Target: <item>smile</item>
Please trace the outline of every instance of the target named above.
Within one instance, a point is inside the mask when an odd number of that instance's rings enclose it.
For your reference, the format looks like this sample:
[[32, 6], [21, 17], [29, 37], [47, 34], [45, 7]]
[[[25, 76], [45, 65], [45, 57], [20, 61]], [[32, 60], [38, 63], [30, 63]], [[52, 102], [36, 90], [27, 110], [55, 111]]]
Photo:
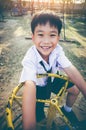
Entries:
[[50, 49], [52, 47], [50, 46], [41, 46], [42, 49]]

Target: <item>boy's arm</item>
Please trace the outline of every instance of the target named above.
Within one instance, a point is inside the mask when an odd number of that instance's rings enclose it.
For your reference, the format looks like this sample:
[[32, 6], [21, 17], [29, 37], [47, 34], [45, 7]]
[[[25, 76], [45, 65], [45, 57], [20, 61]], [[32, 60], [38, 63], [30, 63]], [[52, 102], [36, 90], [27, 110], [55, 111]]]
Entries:
[[36, 86], [34, 82], [32, 81], [26, 81], [24, 85], [23, 96], [23, 102], [22, 106], [23, 114], [23, 124], [24, 130], [35, 130], [36, 124], [35, 110], [36, 104]]
[[82, 93], [86, 99], [86, 83], [84, 79], [80, 73], [76, 68], [76, 67], [72, 65], [73, 66], [67, 67], [69, 68], [64, 68], [65, 73], [66, 73], [71, 80], [78, 88]]

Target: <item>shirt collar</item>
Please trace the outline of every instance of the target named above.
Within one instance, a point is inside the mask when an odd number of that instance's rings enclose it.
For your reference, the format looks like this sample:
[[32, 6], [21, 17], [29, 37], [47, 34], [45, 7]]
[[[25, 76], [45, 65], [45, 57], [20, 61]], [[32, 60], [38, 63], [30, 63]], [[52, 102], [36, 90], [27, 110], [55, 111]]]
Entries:
[[38, 62], [43, 61], [44, 61], [44, 60], [39, 53], [35, 46], [34, 45], [34, 50], [35, 50], [38, 61]]
[[53, 65], [55, 58], [56, 60], [57, 51], [56, 47], [52, 52], [49, 57], [49, 64], [42, 58], [35, 46], [34, 44], [34, 50], [36, 53], [37, 59], [39, 64], [42, 60], [43, 63], [51, 67], [52, 67], [52, 63]]

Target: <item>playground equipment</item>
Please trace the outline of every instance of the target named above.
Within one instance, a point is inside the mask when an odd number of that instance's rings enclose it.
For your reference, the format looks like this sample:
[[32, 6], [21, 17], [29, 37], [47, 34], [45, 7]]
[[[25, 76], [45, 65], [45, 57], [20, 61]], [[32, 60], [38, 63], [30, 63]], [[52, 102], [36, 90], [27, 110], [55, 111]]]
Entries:
[[[45, 100], [39, 99], [37, 99], [37, 102], [45, 103], [45, 108], [47, 112], [46, 123], [44, 122], [46, 121], [42, 121], [36, 125], [38, 125], [38, 128], [45, 127], [48, 129], [46, 130], [50, 130], [52, 129], [52, 125], [56, 115], [57, 112], [59, 115], [65, 123], [67, 127], [65, 130], [67, 129], [68, 130], [73, 130], [75, 129], [73, 125], [71, 123], [63, 113], [61, 109], [62, 100], [64, 99], [64, 95], [65, 95], [69, 80], [70, 79], [66, 76], [50, 73], [47, 73], [45, 74], [39, 74], [38, 73], [37, 78], [46, 77], [46, 76], [51, 77], [60, 78], [65, 80], [66, 81], [64, 85], [60, 90], [59, 93], [54, 96], [49, 99]], [[21, 110], [22, 104], [22, 91], [24, 83], [22, 83], [20, 84], [14, 88], [8, 100], [8, 102], [6, 108], [6, 114], [7, 126], [8, 130], [22, 130], [22, 114]], [[15, 114], [16, 109], [17, 111]], [[39, 130], [41, 130], [40, 128]], [[55, 130], [57, 130], [56, 128]]]

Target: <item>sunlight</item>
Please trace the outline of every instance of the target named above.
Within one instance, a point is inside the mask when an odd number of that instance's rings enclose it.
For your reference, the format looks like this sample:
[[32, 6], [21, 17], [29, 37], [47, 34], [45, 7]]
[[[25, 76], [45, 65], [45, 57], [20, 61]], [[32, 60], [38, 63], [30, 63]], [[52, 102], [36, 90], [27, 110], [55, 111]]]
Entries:
[[[29, 2], [27, 1], [32, 2], [34, 1], [35, 2], [46, 2], [50, 3], [51, 2], [58, 3], [67, 1], [68, 0], [20, 0], [22, 1], [26, 1]], [[73, 3], [81, 3], [85, 2], [85, 0], [72, 0]], [[71, 0], [69, 0], [70, 3]]]

